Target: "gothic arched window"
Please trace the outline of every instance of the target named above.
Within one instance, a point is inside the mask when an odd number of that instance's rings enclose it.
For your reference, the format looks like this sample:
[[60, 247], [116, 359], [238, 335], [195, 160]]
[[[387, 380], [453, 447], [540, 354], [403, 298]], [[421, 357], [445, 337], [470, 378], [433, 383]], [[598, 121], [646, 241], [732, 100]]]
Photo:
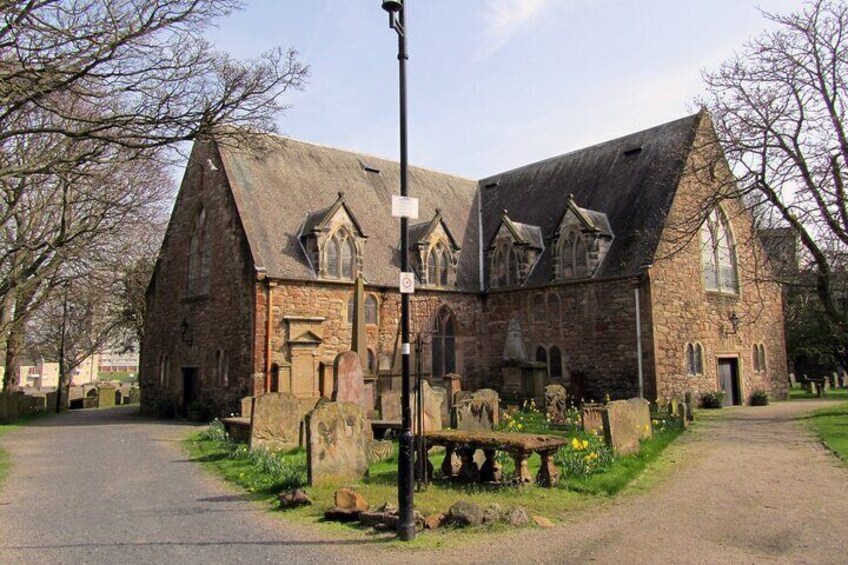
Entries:
[[508, 285], [516, 286], [520, 285], [520, 264], [517, 251], [514, 248], [509, 251]]
[[546, 372], [549, 372], [548, 359], [547, 352], [544, 346], [539, 345], [536, 350], [535, 355], [535, 361], [545, 365]]
[[713, 291], [733, 293], [738, 292], [738, 286], [736, 266], [735, 243], [726, 216], [719, 208], [714, 208], [700, 228], [702, 266], [706, 291]]
[[570, 278], [574, 277], [574, 242], [575, 238], [573, 233], [568, 235], [562, 245], [561, 262], [562, 274], [563, 278]]
[[369, 294], [366, 298], [365, 303], [365, 323], [371, 325], [378, 325], [378, 312], [379, 308], [377, 300], [373, 295]]
[[327, 278], [336, 278], [351, 279], [355, 277], [356, 248], [352, 237], [343, 229], [339, 229], [327, 241], [325, 245], [325, 273]]
[[454, 319], [449, 309], [444, 307], [438, 311], [434, 325], [434, 332], [432, 344], [432, 377], [442, 377], [447, 374], [456, 372], [456, 332]]
[[574, 246], [574, 277], [585, 277], [589, 275], [588, 268], [588, 261], [587, 248], [584, 239], [581, 237], [577, 237]]
[[206, 222], [207, 218], [205, 209], [201, 208], [196, 220], [190, 241], [187, 283], [187, 296], [194, 296], [204, 295], [208, 293], [211, 258], [211, 246], [209, 245]]
[[552, 380], [562, 380], [562, 356], [558, 346], [552, 346], [549, 353], [549, 375]]

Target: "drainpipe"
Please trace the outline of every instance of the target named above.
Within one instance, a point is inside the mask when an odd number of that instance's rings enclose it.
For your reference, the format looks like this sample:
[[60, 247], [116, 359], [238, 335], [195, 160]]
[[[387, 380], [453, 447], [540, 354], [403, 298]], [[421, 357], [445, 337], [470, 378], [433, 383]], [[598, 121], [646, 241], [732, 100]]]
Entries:
[[642, 358], [642, 337], [641, 324], [640, 301], [640, 295], [638, 279], [634, 289], [634, 294], [636, 318], [636, 341], [638, 372], [638, 390], [639, 398], [644, 398], [644, 380]]
[[269, 279], [267, 279], [266, 298], [266, 326], [265, 363], [265, 393], [270, 392], [271, 388], [271, 350], [272, 344], [271, 340], [272, 320], [272, 288], [276, 285]]

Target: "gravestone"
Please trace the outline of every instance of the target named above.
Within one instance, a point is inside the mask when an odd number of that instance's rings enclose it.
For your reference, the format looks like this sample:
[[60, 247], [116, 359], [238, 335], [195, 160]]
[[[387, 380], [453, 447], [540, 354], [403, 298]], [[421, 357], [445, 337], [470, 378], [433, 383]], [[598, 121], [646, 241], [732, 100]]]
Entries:
[[109, 385], [99, 386], [97, 390], [98, 392], [98, 406], [102, 408], [103, 407], [115, 406], [116, 391], [115, 387]]
[[139, 404], [141, 400], [140, 389], [137, 387], [132, 387], [129, 392], [128, 400], [129, 404]]
[[694, 421], [695, 400], [693, 392], [685, 392], [685, 400], [684, 402], [686, 410], [686, 418], [688, 422]]
[[640, 440], [651, 436], [649, 404], [643, 399], [632, 399], [609, 402], [602, 411], [603, 417], [605, 443], [614, 450], [617, 455], [622, 456], [630, 455], [638, 452], [640, 448]]
[[489, 389], [482, 389], [472, 393], [470, 397], [456, 403], [451, 411], [455, 430], [484, 431], [492, 430], [499, 422], [499, 398], [496, 391]]
[[289, 393], [267, 393], [256, 396], [253, 405], [253, 416], [251, 420], [250, 445], [251, 449], [283, 450], [298, 447], [301, 443], [300, 426], [304, 416], [315, 407], [315, 400], [307, 399], [300, 399]]
[[597, 404], [590, 404], [586, 403], [581, 408], [581, 424], [584, 431], [588, 433], [602, 433], [604, 425], [602, 411], [603, 413], [603, 405]]
[[562, 385], [552, 384], [544, 387], [545, 409], [546, 415], [549, 421], [556, 424], [560, 424], [565, 422], [567, 407], [567, 395], [566, 390]]
[[[425, 431], [440, 431], [443, 427], [443, 407], [445, 403], [445, 393], [443, 389], [431, 387], [425, 380], [422, 384], [423, 394], [424, 426]], [[386, 392], [381, 397], [381, 420], [398, 422], [402, 419], [401, 404], [401, 394], [397, 392]], [[411, 394], [413, 430], [417, 428], [417, 394]]]
[[789, 373], [790, 386], [793, 388], [795, 388], [797, 386], [797, 382], [794, 373]]
[[368, 425], [363, 408], [358, 404], [350, 402], [328, 402], [320, 405], [306, 415], [307, 455], [308, 481], [311, 486], [318, 486], [359, 480], [366, 474], [368, 467], [369, 438], [366, 429]]
[[[652, 437], [652, 431], [650, 411], [650, 404], [647, 400], [640, 398], [631, 398], [627, 400], [635, 416], [636, 422], [641, 432], [641, 439], [648, 439]], [[674, 400], [675, 405], [678, 403]]]
[[346, 351], [337, 356], [334, 363], [335, 380], [332, 398], [333, 402], [354, 402], [363, 408], [367, 415], [373, 409], [366, 394], [363, 370], [360, 359], [359, 354], [353, 351]]
[[836, 389], [840, 387], [838, 373], [834, 371], [832, 374], [832, 376], [833, 388]]
[[240, 416], [243, 418], [251, 418], [252, 414], [253, 406], [253, 399], [252, 395], [247, 397], [243, 397], [240, 402]]

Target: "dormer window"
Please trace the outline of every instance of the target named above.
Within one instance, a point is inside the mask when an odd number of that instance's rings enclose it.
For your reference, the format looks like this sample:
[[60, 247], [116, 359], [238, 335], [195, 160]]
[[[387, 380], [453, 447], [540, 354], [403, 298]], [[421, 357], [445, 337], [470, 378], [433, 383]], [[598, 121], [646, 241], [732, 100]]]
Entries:
[[450, 288], [456, 285], [456, 268], [457, 256], [460, 249], [442, 217], [441, 210], [437, 209], [431, 221], [411, 226], [409, 234], [412, 247], [416, 252], [416, 267], [422, 284], [427, 287]]
[[362, 273], [364, 243], [367, 238], [352, 211], [345, 202], [344, 193], [340, 192], [337, 200], [329, 207], [309, 214], [301, 230], [300, 238], [306, 252], [308, 261], [320, 279], [353, 280]]
[[505, 210], [499, 227], [489, 248], [490, 254], [490, 286], [494, 288], [516, 287], [522, 285], [530, 274], [544, 249], [540, 227], [513, 221]]
[[613, 237], [606, 214], [578, 207], [575, 202], [573, 195], [569, 195], [568, 204], [554, 236], [554, 246], [557, 251], [554, 255], [556, 280], [592, 277], [598, 270], [609, 249]]

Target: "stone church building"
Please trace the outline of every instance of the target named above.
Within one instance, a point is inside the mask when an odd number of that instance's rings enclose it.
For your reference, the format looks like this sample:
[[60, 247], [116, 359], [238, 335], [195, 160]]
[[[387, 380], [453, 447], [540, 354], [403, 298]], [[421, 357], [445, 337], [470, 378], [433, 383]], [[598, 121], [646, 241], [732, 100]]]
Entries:
[[[562, 383], [573, 398], [597, 399], [636, 396], [641, 383], [647, 399], [725, 389], [728, 403], [743, 403], [756, 388], [785, 396], [787, 375], [780, 286], [768, 281], [769, 265], [748, 214], [737, 200], [719, 198], [732, 180], [707, 113], [700, 113], [644, 131], [477, 180], [410, 167], [410, 194], [420, 199], [418, 220], [410, 220], [409, 257], [417, 280], [411, 301], [414, 365], [436, 383], [448, 374], [458, 374], [463, 389], [490, 387], [517, 401], [550, 381]], [[235, 147], [208, 141], [194, 145], [150, 285], [140, 372], [144, 410], [179, 413], [198, 401], [212, 414], [234, 410], [239, 397], [270, 391], [289, 392], [308, 399], [331, 394], [335, 355], [351, 348], [354, 279], [364, 279], [367, 372], [381, 391], [398, 387], [399, 221], [391, 216], [391, 197], [400, 186], [397, 162], [272, 136], [257, 136], [256, 143]]]

